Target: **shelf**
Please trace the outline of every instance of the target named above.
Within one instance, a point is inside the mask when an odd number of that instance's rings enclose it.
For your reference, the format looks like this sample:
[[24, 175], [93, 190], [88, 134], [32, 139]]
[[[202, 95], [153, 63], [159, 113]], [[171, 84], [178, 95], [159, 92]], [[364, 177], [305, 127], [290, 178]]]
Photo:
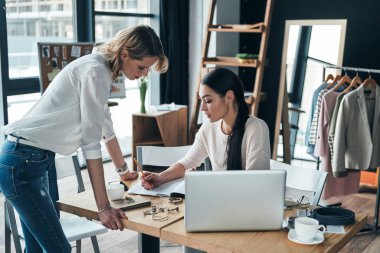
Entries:
[[264, 25], [261, 21], [261, 23], [253, 24], [239, 25], [241, 24], [231, 24], [209, 25], [208, 27], [208, 31], [221, 32], [225, 32], [244, 33], [262, 33], [264, 30]]
[[253, 59], [253, 63], [243, 63], [239, 62], [239, 59], [235, 57], [209, 57], [203, 59], [203, 64], [205, 65], [209, 65], [214, 64], [212, 65], [227, 66], [246, 67], [250, 67], [254, 68], [258, 66], [259, 65], [259, 61], [257, 59]]
[[[176, 110], [168, 111], [156, 111], [144, 113], [136, 113], [132, 115], [132, 127], [133, 131], [132, 138], [132, 156], [136, 158], [136, 146], [181, 146], [187, 144], [187, 106], [176, 105]], [[135, 163], [132, 168], [136, 169]]]

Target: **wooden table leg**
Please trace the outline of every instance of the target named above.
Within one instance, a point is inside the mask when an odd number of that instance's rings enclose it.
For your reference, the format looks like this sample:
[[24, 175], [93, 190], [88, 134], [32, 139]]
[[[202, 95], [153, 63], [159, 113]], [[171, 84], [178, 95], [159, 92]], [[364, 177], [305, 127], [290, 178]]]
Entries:
[[160, 239], [156, 237], [141, 233], [139, 233], [138, 236], [138, 252], [141, 253], [159, 253], [160, 251]]

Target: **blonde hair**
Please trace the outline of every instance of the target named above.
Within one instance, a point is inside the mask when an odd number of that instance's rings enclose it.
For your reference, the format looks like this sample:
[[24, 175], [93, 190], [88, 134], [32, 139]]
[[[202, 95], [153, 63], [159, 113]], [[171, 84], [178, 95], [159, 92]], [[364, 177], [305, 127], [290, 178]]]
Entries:
[[121, 51], [126, 48], [129, 57], [136, 60], [141, 60], [145, 57], [157, 57], [158, 59], [155, 65], [155, 70], [161, 73], [166, 72], [168, 67], [168, 60], [164, 53], [160, 39], [151, 27], [144, 25], [137, 26], [119, 31], [113, 39], [100, 45], [96, 45], [96, 51], [103, 55], [106, 59], [108, 67], [112, 70], [113, 81], [118, 77], [122, 64], [121, 56]]

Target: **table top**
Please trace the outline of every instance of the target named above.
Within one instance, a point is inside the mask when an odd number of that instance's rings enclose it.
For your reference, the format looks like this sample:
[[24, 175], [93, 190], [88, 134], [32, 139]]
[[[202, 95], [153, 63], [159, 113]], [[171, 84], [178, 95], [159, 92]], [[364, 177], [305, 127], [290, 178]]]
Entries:
[[[354, 236], [366, 225], [366, 216], [357, 216], [355, 224], [345, 227], [346, 234], [331, 234], [325, 233], [325, 239], [323, 243], [314, 245], [301, 245], [288, 240], [288, 230], [273, 231], [239, 232], [221, 232], [217, 233], [213, 232], [194, 233], [186, 232], [185, 229], [184, 218], [162, 229], [161, 234], [161, 239], [181, 244], [208, 252], [236, 252], [243, 253], [266, 252], [337, 252]], [[287, 210], [284, 215], [287, 217], [292, 216], [294, 211]]]
[[[241, 253], [266, 252], [337, 252], [366, 225], [367, 220], [366, 216], [357, 214], [355, 224], [345, 227], [346, 234], [325, 234], [325, 239], [323, 243], [315, 245], [301, 245], [288, 240], [288, 231], [284, 230], [277, 231], [235, 232], [220, 232], [190, 233], [186, 232], [184, 222], [184, 204], [180, 204], [178, 212], [172, 212], [168, 215], [168, 219], [164, 221], [153, 220], [151, 215], [144, 215], [143, 211], [151, 208], [144, 207], [126, 211], [128, 220], [123, 219], [122, 222], [125, 228], [160, 238], [169, 241], [185, 245], [194, 248], [209, 252], [237, 252]], [[92, 191], [86, 191], [81, 193], [66, 197], [59, 200], [58, 203], [60, 210], [91, 219], [98, 219], [98, 213], [94, 197]], [[149, 196], [139, 196], [126, 194], [124, 195], [137, 199], [151, 200], [153, 205], [173, 208], [177, 205], [170, 204], [168, 198], [161, 198]], [[295, 216], [295, 209], [291, 210], [285, 210], [285, 217]], [[117, 202], [110, 201], [112, 206], [117, 207]], [[127, 182], [128, 187], [137, 182]]]
[[[180, 211], [171, 211], [168, 215], [168, 219], [164, 221], [153, 220], [151, 215], [144, 215], [144, 210], [150, 209], [150, 207], [143, 207], [130, 210], [125, 212], [129, 220], [123, 219], [121, 220], [125, 228], [153, 236], [160, 237], [160, 232], [162, 228], [171, 224], [183, 218], [184, 214], [183, 208], [184, 204], [178, 205]], [[86, 191], [81, 193], [65, 197], [59, 200], [58, 203], [60, 210], [90, 219], [98, 220], [98, 213], [96, 203], [92, 191]], [[130, 195], [124, 194], [137, 200], [138, 198], [152, 201], [152, 205], [166, 207], [171, 209], [178, 206], [170, 203], [169, 204], [168, 198], [164, 198]], [[118, 207], [118, 203], [111, 200], [111, 205], [114, 207]]]

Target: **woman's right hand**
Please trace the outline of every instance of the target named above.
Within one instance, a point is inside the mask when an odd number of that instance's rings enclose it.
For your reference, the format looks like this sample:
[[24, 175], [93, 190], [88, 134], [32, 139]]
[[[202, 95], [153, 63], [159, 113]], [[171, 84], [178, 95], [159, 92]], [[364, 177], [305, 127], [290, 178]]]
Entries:
[[144, 188], [148, 190], [154, 189], [153, 188], [158, 186], [163, 183], [161, 178], [160, 174], [151, 172], [144, 172], [144, 175], [146, 176], [141, 177], [141, 183]]

